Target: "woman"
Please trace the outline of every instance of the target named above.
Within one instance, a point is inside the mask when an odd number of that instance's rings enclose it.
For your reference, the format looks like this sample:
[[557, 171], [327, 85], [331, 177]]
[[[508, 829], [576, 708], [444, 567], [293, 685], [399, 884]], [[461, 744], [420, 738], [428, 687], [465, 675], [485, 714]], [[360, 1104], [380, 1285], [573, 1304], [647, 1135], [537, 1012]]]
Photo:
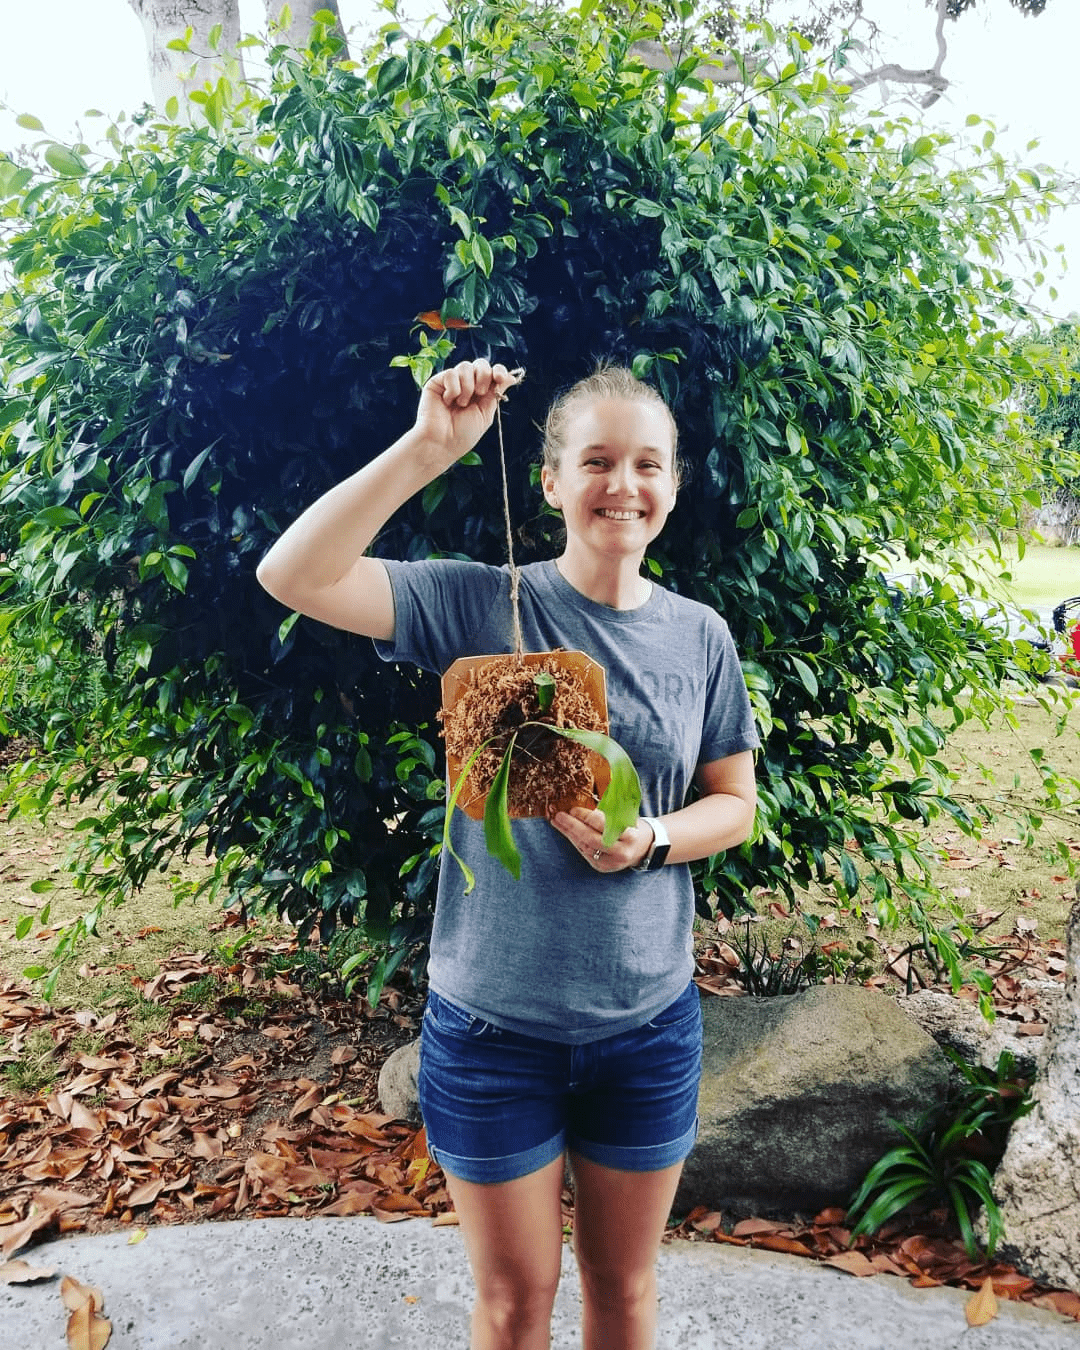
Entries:
[[[642, 817], [605, 849], [602, 812], [582, 808], [514, 825], [523, 869], [518, 883], [485, 853], [481, 826], [455, 812], [454, 845], [478, 879], [467, 897], [457, 867], [441, 868], [421, 1048], [420, 1099], [432, 1154], [445, 1170], [477, 1285], [472, 1350], [547, 1348], [562, 1246], [561, 1193], [568, 1154], [575, 1192], [574, 1248], [581, 1275], [585, 1350], [643, 1350], [654, 1343], [655, 1259], [685, 1157], [694, 1143], [701, 1050], [700, 1006], [692, 977], [693, 894], [687, 863], [737, 845], [750, 835], [756, 802], [752, 751], [758, 743], [739, 666], [726, 626], [712, 610], [657, 587], [640, 573], [646, 548], [666, 523], [678, 490], [675, 422], [659, 395], [624, 370], [608, 368], [581, 382], [555, 404], [547, 420], [541, 481], [545, 499], [564, 516], [567, 543], [560, 557], [521, 570], [520, 609], [526, 650], [582, 649], [607, 668], [610, 732], [631, 755], [643, 783]], [[414, 427], [374, 461], [316, 501], [279, 539], [258, 569], [259, 580], [280, 601], [324, 622], [375, 638], [382, 657], [442, 672], [458, 656], [512, 650], [508, 570], [450, 560], [407, 564], [364, 555], [394, 511], [477, 444], [515, 378], [503, 367], [478, 359], [442, 372], [425, 384]]]

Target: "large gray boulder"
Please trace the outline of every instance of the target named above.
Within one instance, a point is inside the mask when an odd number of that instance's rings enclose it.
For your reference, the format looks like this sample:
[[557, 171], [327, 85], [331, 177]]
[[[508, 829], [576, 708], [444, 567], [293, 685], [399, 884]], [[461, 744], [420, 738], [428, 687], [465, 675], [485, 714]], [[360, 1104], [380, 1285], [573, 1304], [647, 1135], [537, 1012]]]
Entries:
[[[704, 1065], [699, 1100], [700, 1133], [675, 1201], [677, 1211], [700, 1205], [747, 1214], [814, 1212], [828, 1204], [846, 1204], [870, 1166], [900, 1138], [888, 1118], [910, 1124], [946, 1094], [950, 1064], [933, 1039], [883, 994], [853, 986], [825, 985], [795, 995], [767, 999], [705, 997]], [[418, 1040], [393, 1052], [379, 1076], [379, 1101], [386, 1114], [419, 1124], [416, 1085], [420, 1049]]]
[[[1050, 1285], [1080, 1293], [1080, 899], [1071, 911], [1067, 929], [1067, 968], [1065, 992], [1047, 1031], [1039, 1076], [1034, 1087], [1035, 1108], [1012, 1126], [1005, 1154], [994, 1177], [993, 1190], [1001, 1210], [1006, 1238], [998, 1250], [1001, 1257], [1031, 1276]], [[986, 1229], [984, 1215], [980, 1223], [984, 1237]]]
[[856, 986], [822, 985], [796, 995], [771, 998], [707, 998], [703, 1001], [705, 1058], [699, 1100], [700, 1129], [697, 1144], [686, 1164], [676, 1201], [677, 1212], [701, 1205], [738, 1214], [812, 1213], [827, 1205], [846, 1205], [867, 1171], [900, 1137], [889, 1118], [911, 1125], [946, 1094], [950, 1063], [932, 1038], [883, 994]]
[[417, 1039], [395, 1050], [383, 1064], [378, 1080], [378, 1097], [383, 1111], [386, 1115], [418, 1125], [422, 1122], [419, 1109], [417, 1083], [419, 1068], [420, 1041]]

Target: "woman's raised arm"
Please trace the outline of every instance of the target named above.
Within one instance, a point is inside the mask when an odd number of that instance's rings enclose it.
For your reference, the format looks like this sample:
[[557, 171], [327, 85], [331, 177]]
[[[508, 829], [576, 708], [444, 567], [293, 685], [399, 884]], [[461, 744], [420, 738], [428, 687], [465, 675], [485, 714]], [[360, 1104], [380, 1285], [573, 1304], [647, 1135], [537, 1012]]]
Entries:
[[259, 564], [256, 575], [261, 585], [284, 605], [333, 626], [387, 641], [394, 635], [394, 603], [388, 574], [379, 559], [364, 556], [374, 538], [399, 507], [473, 448], [491, 424], [499, 400], [520, 376], [480, 360], [461, 364], [433, 376], [423, 388], [414, 426], [376, 459], [320, 497], [277, 540]]

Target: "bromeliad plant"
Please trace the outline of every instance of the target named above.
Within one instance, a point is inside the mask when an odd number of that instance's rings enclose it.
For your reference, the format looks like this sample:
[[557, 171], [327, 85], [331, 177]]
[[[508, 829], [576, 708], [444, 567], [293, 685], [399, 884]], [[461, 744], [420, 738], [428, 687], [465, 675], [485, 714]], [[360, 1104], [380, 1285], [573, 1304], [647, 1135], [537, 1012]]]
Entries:
[[1033, 1103], [1026, 1080], [1016, 1077], [1013, 1056], [1007, 1051], [1001, 1053], [995, 1071], [969, 1064], [954, 1053], [949, 1053], [966, 1081], [949, 1103], [925, 1115], [914, 1130], [894, 1121], [905, 1142], [894, 1147], [871, 1168], [852, 1201], [848, 1214], [849, 1219], [863, 1212], [851, 1232], [851, 1239], [875, 1233], [892, 1217], [912, 1204], [945, 1205], [956, 1219], [968, 1255], [977, 1260], [979, 1254], [973, 1219], [981, 1205], [986, 1210], [987, 1256], [992, 1256], [1003, 1231], [1001, 1212], [992, 1193], [992, 1168], [1002, 1158], [1010, 1125], [1032, 1109]]
[[461, 806], [474, 819], [482, 816], [486, 849], [518, 880], [521, 874], [521, 856], [512, 836], [511, 817], [547, 816], [573, 805], [597, 806], [605, 814], [604, 845], [609, 847], [637, 818], [642, 797], [638, 775], [627, 752], [607, 734], [602, 668], [582, 653], [558, 652], [466, 659], [453, 665], [444, 679], [443, 720], [451, 782], [443, 834], [444, 847], [463, 870], [468, 894], [475, 884], [475, 875], [453, 848], [449, 826], [467, 784], [471, 790]]

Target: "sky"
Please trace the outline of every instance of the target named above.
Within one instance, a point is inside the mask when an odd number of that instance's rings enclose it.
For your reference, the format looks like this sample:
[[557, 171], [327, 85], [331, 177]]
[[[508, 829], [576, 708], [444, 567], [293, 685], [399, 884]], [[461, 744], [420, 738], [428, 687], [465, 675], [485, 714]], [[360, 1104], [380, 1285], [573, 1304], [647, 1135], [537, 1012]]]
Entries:
[[[1080, 179], [1080, 153], [1075, 136], [1075, 53], [1080, 43], [1080, 5], [1074, 0], [1050, 0], [1039, 19], [1025, 18], [1005, 0], [979, 0], [974, 10], [948, 26], [950, 45], [945, 71], [952, 83], [948, 93], [922, 116], [928, 126], [959, 132], [970, 112], [992, 119], [998, 128], [996, 147], [1030, 165], [1049, 164]], [[0, 100], [13, 111], [0, 114], [0, 149], [9, 149], [34, 137], [14, 124], [15, 113], [33, 113], [57, 140], [85, 139], [92, 145], [106, 123], [83, 115], [92, 108], [111, 118], [136, 109], [151, 98], [142, 28], [127, 0], [0, 0]], [[864, 10], [882, 26], [885, 58], [920, 69], [931, 65], [935, 55], [934, 16], [922, 0], [865, 0]], [[1041, 239], [1050, 247], [1062, 245], [1073, 266], [1062, 277], [1060, 261], [1050, 263], [1046, 285], [1035, 293], [1038, 303], [1055, 317], [1080, 312], [1080, 202], [1056, 215]], [[382, 17], [373, 0], [338, 0], [345, 28], [363, 31], [376, 26]], [[263, 17], [262, 0], [240, 0], [241, 26], [246, 31], [259, 31]], [[1021, 282], [1031, 275], [1031, 264], [1018, 258], [1012, 268]], [[410, 0], [410, 12], [423, 14], [426, 0]], [[1056, 301], [1047, 292], [1051, 283], [1059, 290]], [[1026, 149], [1032, 139], [1041, 141], [1036, 150]]]

